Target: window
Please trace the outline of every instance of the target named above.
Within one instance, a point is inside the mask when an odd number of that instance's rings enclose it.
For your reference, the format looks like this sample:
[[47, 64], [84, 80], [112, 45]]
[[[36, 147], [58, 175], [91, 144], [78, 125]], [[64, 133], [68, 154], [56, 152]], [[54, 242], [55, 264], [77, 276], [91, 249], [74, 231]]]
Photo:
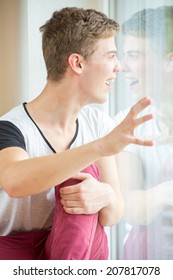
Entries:
[[173, 97], [173, 28], [173, 1], [136, 1], [118, 0], [116, 1], [109, 1], [110, 7], [110, 15], [116, 19], [121, 25], [121, 30], [116, 40], [118, 50], [118, 54], [121, 61], [121, 72], [118, 77], [110, 98], [110, 115], [114, 118], [116, 125], [124, 118], [132, 104], [136, 102], [144, 96], [148, 96], [153, 99], [153, 104], [145, 110], [146, 114], [151, 113], [155, 113], [155, 119], [140, 126], [136, 129], [136, 134], [155, 141], [155, 146], [151, 147], [143, 147], [132, 145], [128, 146], [118, 157], [118, 164], [120, 173], [122, 189], [126, 204], [124, 216], [119, 225], [111, 229], [111, 259], [173, 259], [173, 143], [172, 124], [173, 122], [172, 107]]

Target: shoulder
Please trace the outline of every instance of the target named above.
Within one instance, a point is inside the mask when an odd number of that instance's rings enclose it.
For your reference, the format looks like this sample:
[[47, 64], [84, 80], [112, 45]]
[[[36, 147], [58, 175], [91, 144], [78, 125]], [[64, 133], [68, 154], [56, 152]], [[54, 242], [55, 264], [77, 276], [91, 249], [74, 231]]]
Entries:
[[22, 104], [21, 104], [16, 107], [15, 107], [8, 112], [2, 116], [0, 117], [0, 121], [7, 121], [9, 122], [18, 128], [25, 138], [30, 137], [35, 136], [37, 129], [35, 125], [30, 117], [27, 112], [25, 108], [25, 103], [24, 103]]
[[0, 136], [1, 134], [0, 141], [0, 149], [4, 149], [4, 148], [16, 146], [16, 147], [20, 147], [24, 149], [26, 149], [26, 147], [24, 137], [23, 129], [20, 128], [24, 125], [21, 124], [24, 123], [24, 113], [23, 106], [22, 104], [16, 107], [15, 107], [0, 117]]
[[23, 135], [19, 129], [12, 123], [8, 121], [6, 121], [0, 120], [0, 150], [10, 147], [14, 147], [14, 146], [23, 148], [25, 150], [26, 148], [24, 139]]
[[13, 108], [9, 111], [0, 117], [0, 121], [6, 121], [10, 122], [16, 126], [17, 126], [19, 130], [20, 128], [20, 126], [24, 124], [27, 119], [27, 118], [24, 108], [23, 104], [21, 104]]
[[7, 120], [8, 118], [15, 117], [17, 112], [17, 114], [18, 114], [23, 112], [24, 108], [23, 110], [23, 104], [21, 104], [17, 106], [12, 108], [12, 109], [7, 112], [1, 116], [0, 115], [0, 120]]
[[95, 106], [94, 105], [92, 106], [86, 106], [82, 109], [80, 113], [79, 118], [83, 119], [87, 119], [89, 121], [97, 122], [97, 125], [100, 120], [100, 122], [105, 121], [111, 123], [113, 126], [113, 121], [111, 117], [103, 111]]
[[[114, 123], [111, 117], [103, 111], [102, 111], [98, 108], [97, 107], [92, 105], [93, 106], [85, 106], [81, 111], [79, 117], [79, 122], [81, 122], [84, 124], [89, 126], [94, 129], [98, 131], [99, 134], [105, 134], [109, 132], [115, 127]], [[103, 135], [98, 135], [101, 136]]]

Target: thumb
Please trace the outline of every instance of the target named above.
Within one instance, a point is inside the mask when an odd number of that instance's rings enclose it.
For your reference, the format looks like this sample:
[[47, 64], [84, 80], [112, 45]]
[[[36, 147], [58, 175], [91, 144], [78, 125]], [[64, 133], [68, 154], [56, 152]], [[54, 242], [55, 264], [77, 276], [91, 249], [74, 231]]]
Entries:
[[79, 172], [75, 174], [70, 178], [74, 179], [78, 179], [77, 180], [83, 181], [90, 177], [91, 175], [87, 173], [81, 172]]

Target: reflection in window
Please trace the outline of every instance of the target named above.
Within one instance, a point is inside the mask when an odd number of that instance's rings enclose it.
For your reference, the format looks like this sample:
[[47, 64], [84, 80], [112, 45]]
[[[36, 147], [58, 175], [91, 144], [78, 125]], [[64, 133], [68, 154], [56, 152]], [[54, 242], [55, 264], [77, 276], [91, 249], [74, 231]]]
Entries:
[[[137, 129], [135, 133], [147, 138], [154, 138], [156, 145], [153, 147], [142, 147], [134, 145], [130, 145], [118, 156], [118, 163], [121, 180], [122, 189], [126, 203], [126, 207], [123, 221], [119, 225], [120, 229], [120, 233], [123, 237], [120, 246], [119, 258], [126, 259], [173, 259], [173, 131], [173, 43], [173, 0], [168, 6], [160, 6], [153, 8], [145, 7], [126, 18], [122, 25], [121, 31], [123, 35], [122, 44], [118, 46], [123, 50], [123, 57], [121, 63], [122, 75], [127, 83], [127, 92], [121, 89], [121, 81], [117, 93], [119, 98], [125, 99], [127, 94], [132, 96], [133, 103], [145, 96], [150, 96], [153, 100], [153, 104], [146, 110], [155, 114], [155, 119], [146, 123]], [[117, 125], [127, 113], [129, 109], [122, 111], [115, 115], [114, 120]]]

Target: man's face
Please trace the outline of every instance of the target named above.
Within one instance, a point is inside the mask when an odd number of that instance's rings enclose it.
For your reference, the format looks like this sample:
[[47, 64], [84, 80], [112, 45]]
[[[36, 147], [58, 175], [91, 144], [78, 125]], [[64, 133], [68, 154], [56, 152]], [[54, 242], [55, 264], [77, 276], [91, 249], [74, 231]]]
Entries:
[[153, 97], [157, 90], [161, 87], [163, 70], [163, 62], [159, 56], [153, 49], [149, 40], [143, 38], [131, 36], [126, 36], [125, 38], [123, 52], [124, 50], [124, 57], [121, 63], [121, 69], [124, 74], [124, 76], [129, 85], [129, 88], [133, 93], [135, 99], [138, 99], [146, 95]]
[[116, 47], [114, 41], [114, 37], [109, 38], [105, 39], [99, 39], [95, 47], [95, 52], [91, 56], [85, 63], [85, 65], [82, 77], [82, 91], [85, 96], [88, 103], [103, 103], [107, 100], [109, 92], [110, 91], [112, 82], [116, 79], [116, 75], [119, 70], [120, 63], [119, 62], [116, 55]]

